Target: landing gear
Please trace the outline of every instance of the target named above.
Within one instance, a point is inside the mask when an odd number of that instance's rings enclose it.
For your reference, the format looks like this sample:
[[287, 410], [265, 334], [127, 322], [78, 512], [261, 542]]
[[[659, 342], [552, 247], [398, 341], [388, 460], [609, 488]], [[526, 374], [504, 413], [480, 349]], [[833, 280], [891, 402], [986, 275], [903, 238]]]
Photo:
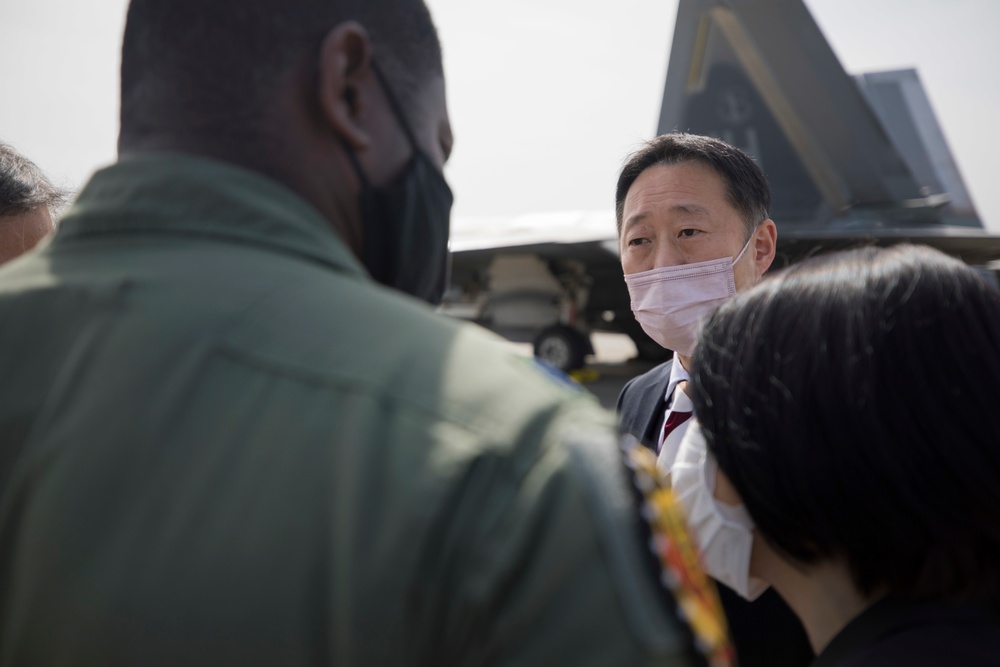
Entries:
[[565, 325], [555, 325], [542, 330], [534, 341], [534, 355], [552, 366], [564, 372], [568, 372], [583, 368], [586, 355], [592, 353], [593, 349], [588, 338], [577, 330]]

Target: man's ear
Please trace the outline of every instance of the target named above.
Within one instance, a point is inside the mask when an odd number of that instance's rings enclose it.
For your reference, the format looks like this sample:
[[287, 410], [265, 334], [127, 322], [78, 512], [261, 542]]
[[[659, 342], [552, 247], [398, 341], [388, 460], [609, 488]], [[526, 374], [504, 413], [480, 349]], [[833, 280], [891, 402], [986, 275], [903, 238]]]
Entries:
[[775, 257], [777, 232], [775, 223], [770, 219], [766, 219], [757, 226], [750, 249], [752, 253], [758, 279], [764, 274], [771, 265]]
[[356, 151], [364, 150], [369, 146], [371, 138], [363, 121], [370, 104], [372, 91], [377, 82], [372, 65], [372, 45], [367, 31], [358, 23], [352, 21], [340, 24], [329, 31], [322, 43], [318, 58], [317, 97], [322, 118], [346, 146]]

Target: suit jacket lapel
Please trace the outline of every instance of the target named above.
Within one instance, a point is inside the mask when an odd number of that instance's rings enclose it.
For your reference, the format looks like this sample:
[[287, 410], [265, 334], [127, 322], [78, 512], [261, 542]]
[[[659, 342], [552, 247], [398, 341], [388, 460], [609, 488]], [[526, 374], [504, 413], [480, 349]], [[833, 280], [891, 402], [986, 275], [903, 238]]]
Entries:
[[662, 372], [658, 374], [648, 386], [644, 387], [640, 400], [640, 415], [644, 415], [645, 421], [643, 428], [643, 442], [655, 450], [663, 424], [665, 416], [665, 393], [670, 380], [670, 371], [671, 367], [669, 363], [662, 365]]

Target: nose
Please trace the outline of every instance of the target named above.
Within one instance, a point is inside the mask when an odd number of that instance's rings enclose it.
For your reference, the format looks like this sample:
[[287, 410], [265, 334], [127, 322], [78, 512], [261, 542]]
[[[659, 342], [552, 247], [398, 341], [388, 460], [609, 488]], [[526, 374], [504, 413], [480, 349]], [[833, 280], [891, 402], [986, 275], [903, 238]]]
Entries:
[[679, 265], [684, 263], [683, 258], [672, 243], [661, 240], [656, 244], [654, 256], [654, 268], [656, 269]]

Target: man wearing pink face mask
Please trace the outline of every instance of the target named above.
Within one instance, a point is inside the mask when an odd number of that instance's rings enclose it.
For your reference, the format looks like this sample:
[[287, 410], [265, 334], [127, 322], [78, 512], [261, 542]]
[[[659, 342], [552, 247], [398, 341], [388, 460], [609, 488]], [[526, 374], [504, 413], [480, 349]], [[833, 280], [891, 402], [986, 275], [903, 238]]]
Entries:
[[[675, 132], [651, 140], [629, 157], [619, 176], [616, 191], [616, 212], [621, 259], [634, 315], [648, 336], [674, 353], [673, 359], [629, 381], [617, 401], [621, 428], [657, 452], [658, 466], [669, 472], [694, 411], [687, 393], [689, 360], [693, 352], [700, 322], [710, 311], [736, 293], [757, 283], [775, 257], [777, 226], [769, 217], [770, 191], [763, 172], [747, 154], [717, 139]], [[775, 593], [767, 592], [751, 605], [723, 586], [719, 591], [741, 667], [805, 667], [813, 655], [800, 623]], [[731, 345], [744, 344], [740, 331], [733, 331]]]
[[621, 259], [634, 315], [648, 336], [674, 353], [673, 359], [628, 382], [618, 400], [622, 428], [658, 453], [658, 462], [665, 472], [670, 470], [692, 406], [686, 394], [688, 360], [693, 352], [699, 323], [707, 313], [737, 292], [755, 284], [774, 261], [777, 227], [768, 216], [771, 194], [762, 171], [747, 154], [717, 139], [689, 134], [665, 134], [650, 141], [629, 158], [619, 176], [616, 191], [616, 212]]

